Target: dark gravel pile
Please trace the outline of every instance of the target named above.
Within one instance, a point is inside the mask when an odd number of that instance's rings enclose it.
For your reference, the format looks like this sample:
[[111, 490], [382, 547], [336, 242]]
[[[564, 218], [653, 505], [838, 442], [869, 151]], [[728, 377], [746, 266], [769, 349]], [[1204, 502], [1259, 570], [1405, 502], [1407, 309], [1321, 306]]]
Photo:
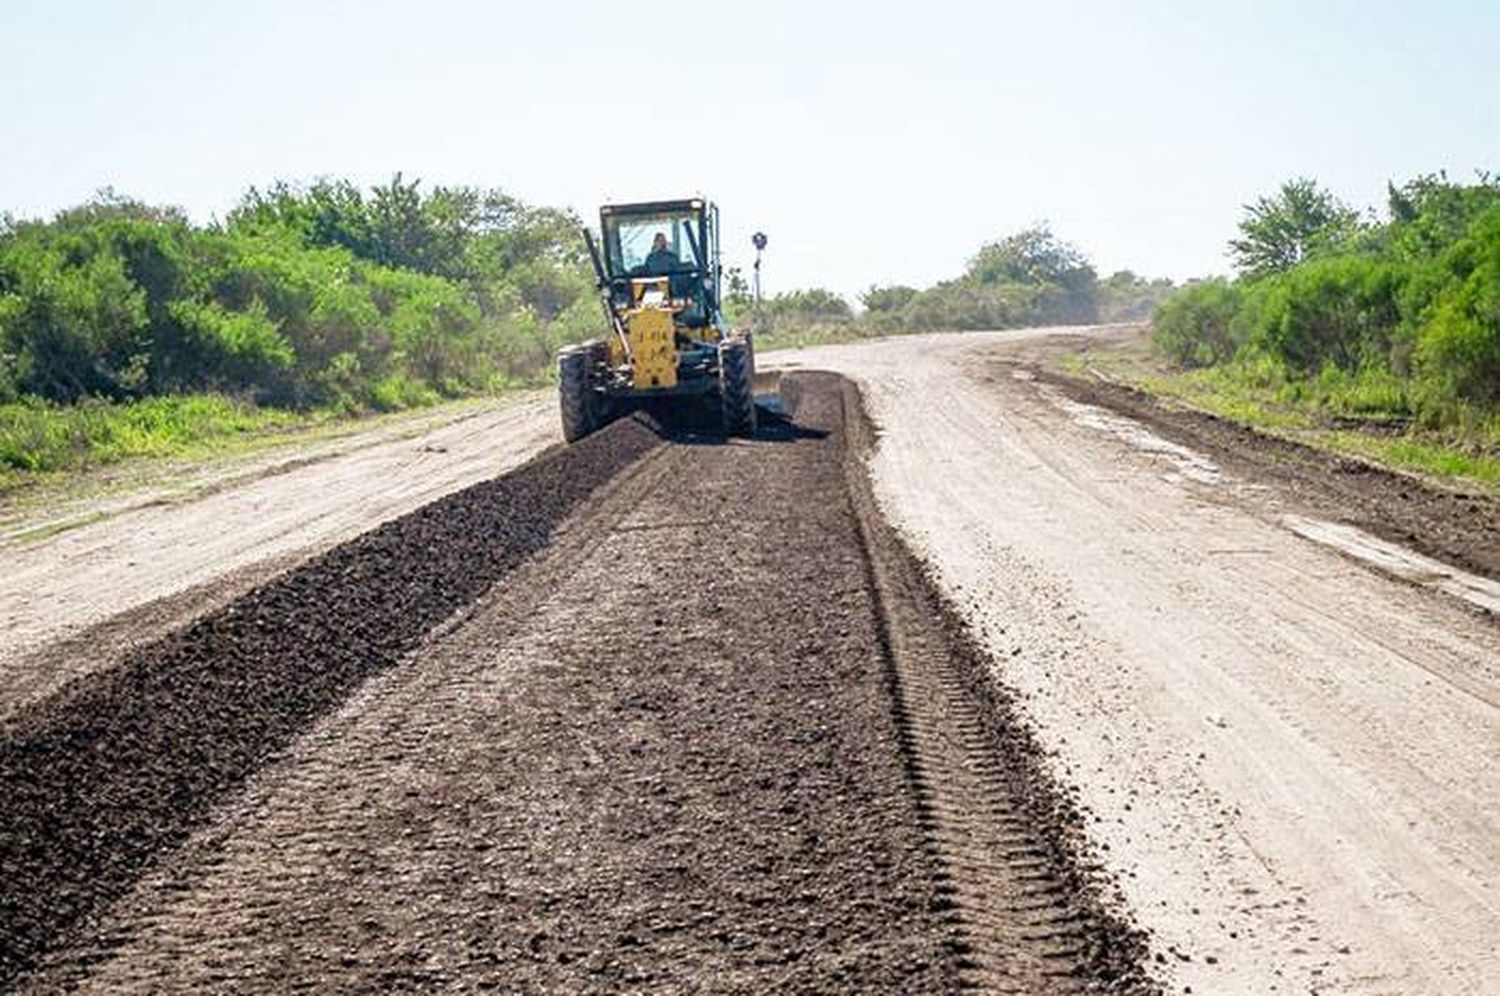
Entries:
[[0, 731], [0, 985], [29, 966], [38, 952], [131, 883], [153, 856], [185, 836], [223, 795], [368, 677], [415, 647], [423, 635], [547, 543], [560, 519], [620, 470], [660, 442], [651, 424], [635, 418], [616, 423], [584, 444], [550, 454], [503, 477], [468, 488], [344, 544], [111, 667], [17, 713]]
[[223, 809], [203, 832], [156, 863], [132, 891], [25, 980], [28, 992], [77, 987], [96, 992], [286, 991], [334, 987], [341, 991], [674, 992], [948, 992], [958, 988], [956, 935], [903, 756], [857, 526], [845, 489], [839, 392], [819, 391], [800, 407], [797, 427], [769, 419], [757, 440], [732, 442], [690, 426], [600, 494], [557, 540], [474, 606], [463, 622], [361, 689], [356, 708], [338, 710]]
[[[24, 716], [0, 744], [0, 777], [19, 802], [0, 816], [5, 905], [6, 977], [28, 992], [387, 991], [632, 992], [1146, 992], [1144, 940], [1109, 909], [1104, 883], [1089, 869], [1080, 815], [1054, 780], [1014, 698], [994, 684], [987, 659], [877, 509], [860, 459], [872, 440], [852, 386], [830, 375], [798, 374], [783, 385], [787, 418], [765, 413], [755, 440], [726, 440], [707, 425], [628, 420], [510, 476], [457, 495], [336, 550]], [[460, 625], [432, 631], [466, 605]]]

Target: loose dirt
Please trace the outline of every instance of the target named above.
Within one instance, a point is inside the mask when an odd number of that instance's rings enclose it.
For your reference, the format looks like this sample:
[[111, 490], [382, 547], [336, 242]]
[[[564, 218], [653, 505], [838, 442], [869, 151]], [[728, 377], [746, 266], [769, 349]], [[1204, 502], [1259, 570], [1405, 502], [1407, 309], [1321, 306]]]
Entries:
[[646, 427], [630, 422], [605, 437], [539, 461], [520, 473], [459, 492], [328, 552], [118, 662], [91, 659], [57, 693], [14, 710], [0, 725], [0, 780], [6, 800], [0, 811], [0, 867], [7, 869], [0, 904], [0, 979], [24, 968], [45, 945], [127, 885], [158, 852], [180, 840], [214, 804], [308, 724], [348, 695], [363, 679], [395, 662], [432, 628], [548, 542], [552, 528], [574, 507], [657, 440]]
[[23, 802], [0, 830], [6, 867], [4, 936], [23, 939], [20, 989], [112, 991], [477, 989], [599, 991], [1145, 991], [1142, 939], [1111, 910], [1108, 883], [1087, 867], [1079, 813], [1052, 780], [1012, 696], [992, 682], [984, 657], [875, 512], [858, 453], [869, 441], [850, 392], [833, 378], [806, 378], [790, 393], [791, 422], [770, 417], [756, 440], [733, 442], [631, 419], [550, 458], [446, 499], [322, 556], [115, 668], [96, 668], [7, 727], [0, 778]]

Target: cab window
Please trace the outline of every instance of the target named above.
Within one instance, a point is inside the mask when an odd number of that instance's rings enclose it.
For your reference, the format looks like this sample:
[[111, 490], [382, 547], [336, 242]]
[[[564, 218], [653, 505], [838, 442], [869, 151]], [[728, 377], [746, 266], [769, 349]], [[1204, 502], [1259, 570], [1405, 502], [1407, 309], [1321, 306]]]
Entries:
[[[699, 234], [697, 213], [686, 212], [614, 217], [606, 221], [606, 238], [612, 273], [619, 276], [643, 275], [657, 233], [665, 235], [667, 249], [676, 260], [669, 262], [671, 270], [696, 270], [698, 266], [688, 234], [690, 227], [694, 238]], [[706, 251], [706, 247], [700, 246], [700, 251]]]

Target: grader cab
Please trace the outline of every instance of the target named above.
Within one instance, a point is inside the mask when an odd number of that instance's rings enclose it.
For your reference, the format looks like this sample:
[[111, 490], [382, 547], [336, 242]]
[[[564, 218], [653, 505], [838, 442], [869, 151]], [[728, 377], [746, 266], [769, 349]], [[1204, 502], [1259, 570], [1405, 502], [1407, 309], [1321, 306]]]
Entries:
[[593, 263], [609, 332], [605, 337], [562, 349], [558, 357], [560, 404], [565, 438], [570, 442], [584, 437], [620, 413], [649, 401], [668, 409], [707, 405], [715, 409], [727, 435], [753, 435], [757, 423], [753, 395], [754, 359], [750, 334], [730, 331], [722, 315], [718, 210], [703, 199], [602, 206], [598, 241], [586, 228], [583, 233]]

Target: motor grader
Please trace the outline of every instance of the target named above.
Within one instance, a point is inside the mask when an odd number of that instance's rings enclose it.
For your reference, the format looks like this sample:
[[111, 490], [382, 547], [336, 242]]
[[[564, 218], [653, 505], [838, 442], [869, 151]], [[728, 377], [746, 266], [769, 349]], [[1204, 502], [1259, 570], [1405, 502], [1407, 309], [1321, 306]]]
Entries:
[[729, 330], [722, 313], [718, 210], [703, 198], [682, 200], [606, 205], [601, 208], [598, 240], [587, 228], [583, 230], [609, 330], [607, 336], [562, 349], [558, 355], [560, 406], [564, 436], [570, 443], [582, 438], [623, 412], [649, 403], [668, 414], [702, 406], [716, 412], [725, 434], [747, 436], [756, 430], [753, 345], [749, 334]]

